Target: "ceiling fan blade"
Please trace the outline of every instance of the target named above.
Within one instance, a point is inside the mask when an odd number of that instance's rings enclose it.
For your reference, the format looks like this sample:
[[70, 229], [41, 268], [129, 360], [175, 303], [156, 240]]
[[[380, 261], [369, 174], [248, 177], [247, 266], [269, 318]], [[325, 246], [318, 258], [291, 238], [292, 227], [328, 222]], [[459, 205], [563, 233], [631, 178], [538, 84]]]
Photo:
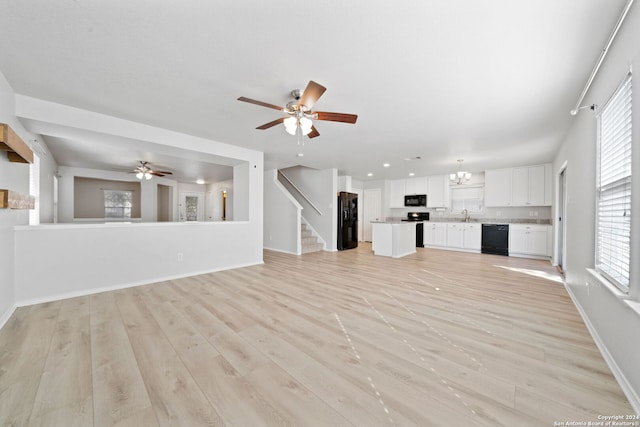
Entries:
[[152, 171], [148, 172], [148, 173], [155, 176], [162, 177], [166, 175], [163, 173], [158, 172], [154, 171]]
[[166, 175], [172, 175], [172, 172], [168, 171], [161, 171], [154, 170], [150, 171], [150, 172]]
[[272, 127], [277, 125], [281, 123], [285, 120], [286, 117], [282, 117], [282, 118], [277, 119], [268, 123], [262, 125], [258, 127], [255, 128], [257, 129], [264, 130]]
[[320, 136], [320, 134], [316, 128], [314, 127], [316, 126], [312, 126], [311, 131], [307, 136], [310, 138], [314, 138], [315, 137]]
[[284, 111], [284, 108], [275, 105], [252, 99], [244, 97], [240, 97], [236, 99], [239, 101], [245, 102], [249, 103], [269, 108], [281, 111]]
[[317, 120], [333, 121], [346, 123], [355, 124], [358, 116], [354, 114], [339, 113], [329, 112], [315, 112], [317, 115]]
[[325, 87], [313, 81], [309, 81], [308, 85], [304, 90], [302, 95], [298, 103], [298, 107], [304, 105], [310, 110], [313, 106], [326, 90]]

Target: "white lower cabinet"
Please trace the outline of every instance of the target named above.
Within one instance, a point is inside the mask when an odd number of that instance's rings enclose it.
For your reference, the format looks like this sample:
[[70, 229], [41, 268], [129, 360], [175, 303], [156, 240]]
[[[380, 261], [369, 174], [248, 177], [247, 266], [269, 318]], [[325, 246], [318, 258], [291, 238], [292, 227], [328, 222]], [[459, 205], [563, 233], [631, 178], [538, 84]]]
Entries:
[[481, 223], [464, 223], [460, 222], [452, 223], [437, 222], [435, 223], [425, 223], [424, 230], [424, 244], [428, 247], [441, 247], [447, 249], [465, 250], [474, 251], [480, 251], [481, 247]]
[[[444, 222], [424, 222], [424, 247], [430, 247], [475, 252], [480, 252], [482, 243], [482, 223]], [[509, 254], [517, 257], [548, 258], [551, 254], [551, 226], [535, 224], [510, 224], [509, 233]]]
[[550, 226], [533, 224], [510, 224], [509, 233], [509, 254], [515, 256], [534, 256], [547, 257], [551, 255], [549, 252]]
[[463, 248], [463, 223], [447, 223], [447, 246], [453, 248]]
[[478, 223], [465, 223], [463, 226], [463, 248], [467, 249], [480, 251], [481, 247], [482, 225]]
[[424, 242], [425, 246], [437, 246], [442, 247], [446, 246], [446, 229], [447, 223], [424, 223]]

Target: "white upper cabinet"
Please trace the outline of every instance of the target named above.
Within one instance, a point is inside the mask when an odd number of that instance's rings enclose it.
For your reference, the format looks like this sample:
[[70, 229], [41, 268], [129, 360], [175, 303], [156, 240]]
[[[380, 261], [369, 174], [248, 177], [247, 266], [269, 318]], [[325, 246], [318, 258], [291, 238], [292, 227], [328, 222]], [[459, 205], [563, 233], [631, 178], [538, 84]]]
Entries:
[[515, 206], [543, 206], [547, 204], [547, 193], [550, 197], [551, 165], [542, 165], [525, 167], [513, 168], [512, 183], [512, 201]]
[[507, 169], [489, 170], [485, 171], [485, 206], [490, 207], [495, 207], [512, 206], [512, 169]]
[[399, 180], [393, 180], [389, 181], [390, 185], [389, 206], [391, 208], [404, 208], [405, 184], [405, 179]]
[[427, 176], [427, 208], [445, 208], [449, 206], [449, 177], [446, 175]]
[[423, 194], [427, 194], [427, 181], [426, 177], [418, 177], [406, 179], [405, 186], [405, 194], [410, 195]]
[[448, 207], [449, 203], [449, 179], [447, 175], [440, 175], [436, 176], [430, 176], [426, 178], [427, 188], [426, 195], [427, 193], [427, 207], [433, 208]]
[[514, 206], [551, 206], [551, 164], [545, 164], [543, 165], [529, 166], [495, 170], [487, 170], [485, 173], [485, 206], [493, 207]]

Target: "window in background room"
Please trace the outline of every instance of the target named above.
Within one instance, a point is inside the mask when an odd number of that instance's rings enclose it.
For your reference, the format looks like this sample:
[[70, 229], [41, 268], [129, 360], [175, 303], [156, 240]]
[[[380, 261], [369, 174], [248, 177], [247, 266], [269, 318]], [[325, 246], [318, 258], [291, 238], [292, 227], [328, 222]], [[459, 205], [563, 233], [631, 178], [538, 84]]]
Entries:
[[630, 272], [631, 208], [631, 160], [632, 138], [632, 77], [630, 72], [611, 98], [603, 108], [598, 118], [597, 194], [596, 219], [596, 251], [595, 267], [598, 272], [624, 291], [628, 293]]
[[131, 218], [133, 192], [124, 190], [104, 190], [105, 218]]

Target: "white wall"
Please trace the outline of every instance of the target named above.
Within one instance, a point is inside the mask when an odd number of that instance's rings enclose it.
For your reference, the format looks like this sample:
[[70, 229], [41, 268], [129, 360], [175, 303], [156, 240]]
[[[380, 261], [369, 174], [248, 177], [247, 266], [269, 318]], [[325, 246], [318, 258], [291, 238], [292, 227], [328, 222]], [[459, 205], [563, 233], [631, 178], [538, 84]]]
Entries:
[[269, 249], [298, 255], [301, 254], [301, 236], [300, 232], [301, 216], [302, 207], [284, 187], [278, 180], [277, 176], [278, 170], [265, 171], [264, 180], [264, 235], [263, 239], [265, 248]]
[[[632, 309], [631, 305], [618, 298], [607, 288], [591, 280], [585, 269], [594, 266], [596, 181], [596, 116], [589, 110], [582, 110], [575, 118], [571, 129], [559, 150], [553, 163], [555, 180], [561, 167], [566, 161], [567, 209], [564, 216], [566, 231], [566, 258], [564, 262], [567, 286], [610, 365], [635, 408], [640, 414], [640, 370], [637, 365], [640, 352], [640, 313]], [[585, 98], [584, 104], [605, 105], [632, 65], [634, 70], [640, 70], [640, 8], [635, 5], [631, 9], [592, 86]], [[636, 143], [640, 134], [640, 80], [636, 74], [634, 78], [633, 112], [634, 144], [633, 150], [632, 225], [631, 295], [638, 301], [640, 294], [640, 205], [640, 147]]]
[[15, 236], [15, 297], [18, 305], [25, 305], [181, 277], [256, 264], [261, 262], [250, 249], [255, 232], [250, 222], [228, 222], [164, 223], [125, 224], [121, 223], [101, 224], [64, 224], [16, 227]]
[[[13, 284], [14, 280], [14, 234], [13, 229], [14, 225], [21, 225], [28, 224], [28, 211], [0, 209], [0, 327], [3, 325], [13, 311], [15, 301]], [[9, 162], [4, 152], [0, 152], [0, 188], [13, 190], [25, 194], [29, 191], [29, 165]], [[26, 133], [15, 117], [14, 110], [14, 93], [2, 74], [0, 74], [0, 122], [9, 124], [23, 139]]]
[[[262, 178], [263, 170], [257, 170], [256, 165], [251, 165], [251, 167], [248, 162], [233, 167], [233, 180], [235, 193], [236, 197], [233, 197], [232, 201], [234, 220], [241, 221], [249, 220], [252, 214], [249, 201], [252, 198], [262, 201], [262, 188], [251, 191], [251, 188], [249, 180], [250, 173], [259, 173]], [[259, 220], [262, 221], [262, 213], [261, 211]], [[253, 217], [252, 219], [257, 219], [259, 218]]]
[[336, 169], [317, 170], [303, 167], [295, 167], [284, 170], [286, 175], [318, 208], [323, 215], [318, 214], [315, 210], [298, 197], [296, 193], [292, 191], [292, 194], [304, 208], [302, 215], [326, 243], [326, 250], [337, 251], [337, 198], [338, 178]]
[[[29, 224], [29, 210], [22, 210], [0, 209], [0, 328], [13, 312], [15, 306], [14, 283], [14, 226]], [[9, 189], [24, 194], [29, 194], [29, 164], [9, 162], [5, 152], [0, 151], [0, 189]], [[15, 115], [14, 91], [0, 72], [0, 122], [8, 124], [27, 144], [32, 137], [17, 119]]]

